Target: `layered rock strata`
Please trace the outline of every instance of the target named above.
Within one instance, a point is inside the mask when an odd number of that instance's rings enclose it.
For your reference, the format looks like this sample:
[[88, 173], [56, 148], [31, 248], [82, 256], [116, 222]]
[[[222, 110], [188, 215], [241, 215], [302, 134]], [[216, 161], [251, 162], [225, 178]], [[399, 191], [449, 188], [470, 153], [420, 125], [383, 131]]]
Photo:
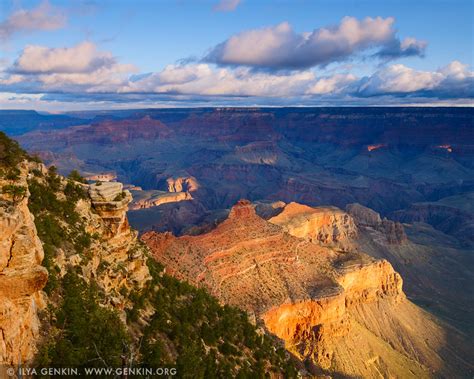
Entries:
[[192, 195], [188, 192], [174, 192], [152, 191], [145, 191], [139, 190], [137, 191], [133, 191], [134, 201], [130, 204], [129, 209], [132, 210], [145, 209], [162, 205], [164, 204], [180, 202], [181, 201], [193, 200]]
[[88, 189], [90, 200], [79, 204], [78, 208], [81, 212], [83, 219], [87, 220], [87, 227], [90, 234], [101, 236], [100, 243], [91, 246], [92, 260], [82, 267], [85, 277], [95, 277], [106, 293], [110, 295], [109, 300], [112, 304], [120, 309], [124, 309], [127, 304], [127, 298], [120, 293], [120, 288], [142, 287], [149, 278], [149, 274], [143, 250], [137, 243], [137, 233], [130, 228], [127, 216], [128, 205], [133, 200], [129, 190], [124, 190], [121, 182], [103, 182], [90, 185]]
[[[284, 226], [266, 221], [257, 215], [253, 205], [247, 201], [240, 201], [232, 209], [228, 218], [211, 231], [202, 235], [176, 237], [169, 233], [147, 232], [142, 238], [152, 251], [156, 259], [164, 264], [168, 272], [193, 284], [206, 287], [224, 302], [241, 307], [262, 321], [266, 329], [283, 340], [287, 349], [307, 364], [314, 374], [334, 372], [344, 375], [368, 377], [429, 377], [432, 371], [444, 371], [442, 347], [446, 338], [442, 329], [433, 318], [409, 302], [402, 291], [402, 278], [393, 269], [388, 261], [374, 259], [362, 253], [349, 252], [323, 245], [318, 238], [307, 238], [307, 234], [298, 232], [302, 208], [310, 215], [316, 214], [315, 220], [332, 220], [344, 212], [329, 208], [324, 216], [321, 208], [315, 212], [298, 205], [291, 205], [285, 215], [279, 218]], [[310, 235], [317, 236], [318, 221], [308, 223], [314, 227]], [[360, 344], [364, 344], [363, 350], [357, 351]], [[354, 225], [347, 220], [343, 225]], [[293, 230], [287, 225], [297, 225]], [[389, 320], [382, 327], [383, 319]], [[289, 229], [300, 237], [290, 234]], [[424, 330], [417, 329], [421, 324]]]
[[321, 243], [327, 245], [350, 246], [352, 241], [357, 235], [357, 228], [352, 217], [346, 213], [335, 207], [311, 207], [293, 202], [286, 205], [281, 213], [276, 216], [269, 219], [269, 222], [282, 226], [288, 233], [296, 237], [306, 239], [312, 242]]

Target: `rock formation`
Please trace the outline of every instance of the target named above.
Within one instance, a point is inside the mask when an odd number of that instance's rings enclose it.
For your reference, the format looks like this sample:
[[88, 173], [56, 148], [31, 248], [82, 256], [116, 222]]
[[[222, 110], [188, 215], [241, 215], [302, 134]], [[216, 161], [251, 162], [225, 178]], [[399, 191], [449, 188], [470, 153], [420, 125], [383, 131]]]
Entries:
[[[28, 209], [28, 195], [26, 191], [22, 199], [15, 199], [5, 193], [0, 193], [0, 332], [0, 365], [14, 365], [31, 360], [36, 352], [36, 342], [39, 336], [39, 322], [37, 312], [46, 306], [41, 291], [45, 285], [48, 277], [48, 272], [41, 264], [44, 253], [41, 243], [37, 236], [33, 218]], [[26, 178], [30, 167], [24, 162], [20, 167], [21, 172], [18, 180], [13, 181], [0, 179], [0, 189], [7, 185], [15, 185], [27, 188]]]
[[[49, 172], [42, 164], [24, 161], [19, 165], [20, 175], [14, 180], [0, 179], [0, 213], [0, 365], [11, 366], [30, 363], [34, 357], [40, 337], [40, 321], [37, 314], [51, 301], [42, 291], [48, 279], [48, 271], [41, 265], [44, 256], [43, 247], [36, 230], [33, 216], [28, 207], [28, 203], [30, 199], [28, 179], [33, 178], [32, 171], [43, 177]], [[107, 294], [108, 304], [121, 312], [125, 318], [124, 309], [131, 304], [121, 288], [131, 289], [142, 287], [149, 278], [148, 269], [142, 247], [138, 244], [136, 232], [130, 230], [126, 216], [127, 206], [131, 199], [130, 192], [122, 190], [122, 184], [113, 182], [81, 186], [87, 189], [90, 197], [78, 201], [76, 209], [84, 224], [86, 232], [96, 236], [85, 255], [76, 254], [72, 245], [65, 244], [62, 248], [57, 249], [55, 257], [51, 257], [54, 266], [62, 276], [71, 265], [80, 267], [84, 278], [89, 281], [94, 277], [102, 290]], [[4, 189], [9, 185], [26, 190], [18, 195], [13, 195]], [[60, 187], [66, 183], [66, 179], [58, 177]], [[65, 196], [58, 192], [58, 196]]]
[[[444, 332], [436, 321], [407, 300], [402, 290], [402, 279], [387, 261], [374, 259], [362, 253], [346, 252], [322, 245], [317, 237], [314, 244], [299, 228], [302, 213], [322, 221], [317, 211], [295, 204], [275, 217], [285, 226], [263, 220], [255, 212], [254, 206], [249, 201], [240, 201], [232, 209], [227, 219], [210, 232], [196, 236], [175, 237], [170, 233], [147, 232], [142, 238], [152, 251], [156, 259], [164, 264], [170, 273], [193, 284], [206, 287], [224, 302], [241, 307], [261, 320], [269, 331], [283, 340], [287, 349], [303, 361], [313, 362], [313, 373], [338, 372], [343, 375], [369, 377], [387, 376], [410, 377], [429, 377], [432, 370], [445, 373], [449, 370], [465, 370], [465, 364], [462, 368], [444, 367], [443, 360], [446, 354], [441, 349], [446, 342]], [[341, 216], [345, 229], [355, 231], [345, 212], [329, 209], [327, 219], [331, 223]], [[317, 221], [311, 221], [310, 236], [318, 236]], [[459, 358], [450, 356], [451, 361], [462, 362]], [[322, 229], [327, 228], [328, 223], [322, 222]], [[292, 209], [296, 220], [291, 222]], [[357, 346], [366, 344], [361, 352]], [[289, 229], [300, 237], [290, 234]], [[423, 330], [415, 329], [422, 326]]]
[[129, 289], [143, 286], [149, 278], [148, 269], [146, 265], [146, 259], [141, 248], [137, 244], [137, 233], [130, 228], [127, 216], [128, 205], [132, 199], [130, 192], [123, 189], [122, 183], [116, 182], [98, 182], [89, 186], [90, 204], [87, 200], [78, 206], [87, 222], [88, 231], [92, 234], [97, 234], [101, 236], [101, 244], [93, 245], [91, 249], [93, 258], [89, 263], [83, 265], [83, 271], [86, 277], [95, 277], [106, 293], [110, 295], [110, 300], [116, 307], [119, 303], [121, 310], [126, 307], [127, 299], [119, 292], [122, 287]]
[[452, 206], [448, 203], [446, 206], [442, 202], [426, 203], [417, 203], [404, 210], [394, 211], [390, 216], [395, 220], [406, 223], [423, 222], [431, 225], [435, 228], [447, 234], [455, 237], [468, 247], [472, 248], [474, 245], [474, 216], [472, 211], [468, 208], [473, 199], [469, 199], [469, 194], [473, 195], [471, 191], [465, 199], [461, 198], [460, 204], [466, 204], [466, 210], [461, 207]]
[[193, 177], [171, 177], [166, 180], [167, 184], [167, 188], [168, 192], [193, 192], [199, 189], [199, 184], [197, 180]]
[[355, 238], [357, 234], [357, 229], [351, 216], [335, 207], [312, 207], [292, 202], [285, 206], [282, 212], [276, 216], [269, 219], [269, 222], [282, 226], [288, 233], [296, 237], [306, 239], [312, 242], [318, 242], [327, 245], [337, 245], [341, 247], [345, 247], [350, 246], [351, 240]]
[[385, 218], [382, 220], [379, 214], [371, 209], [356, 203], [354, 204], [350, 204], [346, 206], [346, 211], [354, 217], [357, 224], [367, 228], [371, 228], [376, 230], [382, 232], [386, 240], [390, 244], [394, 244], [399, 245], [404, 243], [408, 240], [403, 227], [401, 223], [389, 220]]
[[144, 209], [159, 206], [163, 204], [180, 202], [181, 201], [192, 200], [193, 198], [190, 192], [173, 192], [153, 191], [133, 190], [133, 196], [134, 200], [129, 207], [130, 210]]

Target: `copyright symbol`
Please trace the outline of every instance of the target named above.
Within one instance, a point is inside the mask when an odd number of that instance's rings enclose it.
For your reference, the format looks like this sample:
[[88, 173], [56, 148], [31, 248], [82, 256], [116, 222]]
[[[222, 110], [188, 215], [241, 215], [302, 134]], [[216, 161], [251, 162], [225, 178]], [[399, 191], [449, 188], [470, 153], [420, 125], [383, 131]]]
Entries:
[[9, 368], [5, 371], [7, 371], [7, 375], [9, 376], [13, 376], [15, 375], [15, 371], [14, 368]]

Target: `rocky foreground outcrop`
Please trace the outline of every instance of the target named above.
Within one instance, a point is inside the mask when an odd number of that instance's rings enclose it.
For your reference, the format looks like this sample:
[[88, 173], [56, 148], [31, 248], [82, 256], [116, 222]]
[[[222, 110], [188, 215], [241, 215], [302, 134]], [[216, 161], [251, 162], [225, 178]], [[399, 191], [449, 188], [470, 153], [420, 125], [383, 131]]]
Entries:
[[[41, 265], [44, 257], [43, 245], [38, 236], [33, 217], [28, 205], [30, 199], [29, 184], [31, 179], [42, 181], [48, 172], [45, 166], [39, 163], [23, 161], [19, 166], [20, 171], [18, 177], [13, 180], [0, 179], [0, 270], [0, 365], [11, 366], [31, 363], [37, 351], [37, 347], [43, 338], [40, 333], [42, 328], [38, 314], [49, 304], [54, 304], [55, 300], [50, 298], [42, 291], [48, 280], [48, 270]], [[126, 213], [128, 204], [131, 200], [130, 192], [122, 190], [122, 184], [112, 182], [89, 185], [79, 184], [88, 196], [78, 201], [74, 209], [80, 216], [84, 231], [94, 236], [86, 254], [77, 254], [70, 242], [55, 251], [55, 255], [48, 257], [50, 269], [62, 276], [71, 267], [79, 267], [85, 280], [94, 279], [106, 295], [107, 303], [102, 305], [112, 307], [121, 312], [121, 317], [125, 318], [125, 308], [130, 305], [130, 301], [124, 294], [129, 290], [142, 287], [150, 277], [142, 247], [138, 244], [137, 234], [129, 228]], [[67, 183], [66, 179], [57, 176], [59, 189]], [[57, 196], [65, 196], [60, 191]], [[17, 192], [8, 189], [13, 187]]]
[[102, 239], [100, 244], [92, 247], [92, 253], [93, 259], [86, 265], [82, 265], [86, 277], [96, 277], [104, 290], [109, 296], [111, 304], [123, 310], [127, 305], [127, 298], [120, 293], [121, 288], [130, 289], [143, 286], [149, 278], [148, 269], [143, 251], [137, 244], [137, 233], [130, 228], [127, 216], [128, 204], [133, 200], [129, 190], [124, 190], [121, 182], [98, 182], [88, 186], [90, 200], [83, 203], [79, 208], [88, 223], [89, 233], [101, 235]]
[[356, 229], [347, 214], [332, 208], [312, 210], [297, 204], [292, 205], [269, 222], [258, 216], [251, 202], [241, 201], [232, 208], [228, 218], [211, 231], [202, 235], [176, 237], [169, 233], [147, 232], [142, 238], [152, 251], [156, 259], [164, 264], [170, 273], [193, 284], [203, 286], [226, 303], [239, 306], [263, 322], [266, 329], [283, 340], [287, 349], [304, 362], [312, 373], [332, 373], [360, 377], [430, 377], [435, 372], [439, 374], [467, 372], [466, 364], [457, 356], [462, 354], [446, 348], [448, 334], [435, 319], [408, 301], [402, 290], [402, 280], [387, 260], [378, 260], [361, 253], [343, 251], [320, 243], [335, 240], [344, 233], [334, 232], [335, 221], [342, 216], [341, 229], [349, 237]]
[[[39, 321], [37, 312], [46, 305], [41, 290], [45, 285], [48, 278], [48, 272], [41, 264], [44, 254], [42, 245], [37, 235], [34, 220], [28, 208], [28, 193], [26, 192], [18, 197], [5, 193], [0, 193], [0, 354], [0, 365], [13, 365], [30, 360], [36, 351], [36, 341], [39, 336]], [[20, 167], [20, 178], [16, 181], [0, 179], [0, 188], [10, 185], [26, 188], [26, 176], [30, 167], [23, 163]]]

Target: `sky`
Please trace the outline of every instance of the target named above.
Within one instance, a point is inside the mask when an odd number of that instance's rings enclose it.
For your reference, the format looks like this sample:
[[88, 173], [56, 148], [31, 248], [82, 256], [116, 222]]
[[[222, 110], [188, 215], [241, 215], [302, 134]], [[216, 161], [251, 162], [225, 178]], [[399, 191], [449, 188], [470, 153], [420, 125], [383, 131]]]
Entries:
[[156, 107], [231, 106], [327, 106], [472, 105], [474, 94], [474, 74], [472, 70], [474, 58], [474, 0], [386, 0], [346, 1], [338, 0], [90, 0], [0, 0], [0, 109], [31, 109], [54, 112], [75, 110]]

